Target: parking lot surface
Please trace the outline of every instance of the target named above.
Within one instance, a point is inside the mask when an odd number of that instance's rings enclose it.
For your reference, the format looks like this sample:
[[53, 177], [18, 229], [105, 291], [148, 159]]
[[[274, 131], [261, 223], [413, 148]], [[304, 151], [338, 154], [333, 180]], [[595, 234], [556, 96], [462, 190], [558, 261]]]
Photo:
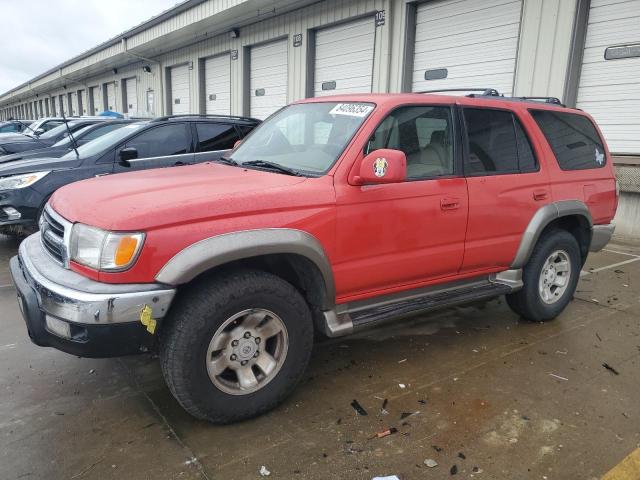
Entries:
[[[103, 479], [232, 479], [259, 478], [262, 465], [271, 473], [269, 478], [364, 479], [394, 474], [403, 479], [442, 478], [517, 479], [596, 479], [640, 445], [639, 371], [640, 365], [640, 248], [610, 244], [605, 251], [589, 256], [574, 300], [558, 319], [546, 324], [521, 323], [500, 298], [484, 304], [451, 309], [394, 323], [356, 336], [321, 342], [316, 346], [307, 375], [292, 397], [270, 414], [238, 424], [218, 427], [194, 420], [179, 407], [162, 380], [157, 359], [150, 356], [97, 360], [79, 359], [57, 351], [34, 346], [28, 338], [8, 272], [8, 260], [17, 251], [17, 241], [0, 236], [0, 478]], [[355, 399], [369, 415], [358, 415], [351, 405]], [[398, 431], [379, 439], [376, 434], [393, 427]], [[426, 459], [436, 460], [437, 467], [425, 466]]]

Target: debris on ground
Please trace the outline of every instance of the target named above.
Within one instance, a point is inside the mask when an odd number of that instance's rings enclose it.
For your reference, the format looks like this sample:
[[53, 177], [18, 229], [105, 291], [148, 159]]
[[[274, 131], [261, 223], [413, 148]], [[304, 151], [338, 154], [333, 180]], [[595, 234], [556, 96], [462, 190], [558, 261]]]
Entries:
[[379, 477], [375, 477], [371, 480], [400, 480], [398, 476], [396, 475], [392, 475], [390, 476]]
[[466, 457], [464, 453], [463, 452], [459, 452], [458, 455], [458, 457], [462, 459], [466, 459]]
[[414, 414], [412, 413], [414, 412], [402, 412], [400, 418], [402, 420], [403, 420], [408, 417]]
[[432, 445], [432, 447], [435, 451], [439, 453], [442, 452], [443, 449], [440, 447], [436, 445]]
[[424, 399], [419, 399], [418, 402], [419, 404], [426, 405], [427, 401]]
[[90, 369], [88, 373], [90, 374], [94, 374], [95, 373], [95, 369]]
[[551, 373], [548, 374], [553, 377], [564, 381], [568, 381], [568, 378], [564, 377]]
[[598, 340], [602, 342], [602, 339], [598, 333], [597, 331], [595, 334], [598, 339]]
[[367, 416], [368, 414], [366, 410], [360, 405], [358, 401], [354, 399], [351, 403], [352, 408], [355, 410], [358, 415], [363, 416]]
[[458, 469], [457, 465], [454, 464], [451, 468], [450, 470], [450, 474], [452, 475], [456, 475], [458, 473]]
[[483, 470], [476, 466], [475, 465], [472, 469], [473, 474], [474, 473], [478, 473], [479, 474], [483, 472]]
[[618, 371], [613, 367], [611, 366], [607, 363], [603, 363], [602, 365], [603, 367], [611, 372], [616, 375], [619, 375], [619, 371]]
[[614, 270], [614, 273], [620, 274], [624, 274], [625, 272], [619, 269], [615, 269], [617, 270]]
[[402, 383], [400, 383], [399, 386], [399, 388], [404, 389], [406, 388], [406, 385]]
[[556, 350], [555, 354], [567, 355], [568, 351], [569, 350]]
[[374, 436], [377, 438], [383, 438], [390, 435], [394, 434], [398, 432], [397, 428], [393, 427], [391, 427], [381, 432], [379, 432]]
[[428, 467], [431, 468], [438, 466], [438, 462], [433, 459], [425, 459], [423, 463]]
[[383, 401], [382, 405], [381, 410], [380, 409], [381, 414], [385, 415], [389, 414], [389, 413], [386, 408], [388, 404], [388, 399], [385, 398]]
[[271, 473], [267, 468], [267, 467], [263, 465], [260, 469], [259, 471], [260, 475], [264, 477], [272, 475], [271, 474]]
[[408, 360], [405, 358], [403, 359], [399, 361], [398, 360], [398, 364], [400, 364], [405, 362]]

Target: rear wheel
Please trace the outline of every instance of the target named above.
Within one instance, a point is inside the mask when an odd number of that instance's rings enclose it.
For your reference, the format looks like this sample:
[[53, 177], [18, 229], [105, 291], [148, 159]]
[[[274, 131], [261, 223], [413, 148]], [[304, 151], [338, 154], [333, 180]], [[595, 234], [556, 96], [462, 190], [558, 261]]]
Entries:
[[263, 272], [247, 270], [227, 273], [191, 286], [187, 292], [177, 299], [161, 337], [160, 350], [162, 369], [166, 382], [178, 402], [192, 415], [218, 424], [228, 423], [256, 416], [276, 406], [292, 391], [302, 376], [310, 358], [313, 341], [313, 329], [310, 311], [303, 298], [293, 286], [276, 276]]
[[526, 320], [535, 321], [545, 321], [553, 319], [561, 313], [573, 297], [577, 284], [582, 263], [579, 246], [574, 236], [564, 230], [552, 230], [541, 237], [535, 247], [527, 264], [523, 270], [523, 288], [517, 292], [506, 296], [507, 302], [512, 310]]

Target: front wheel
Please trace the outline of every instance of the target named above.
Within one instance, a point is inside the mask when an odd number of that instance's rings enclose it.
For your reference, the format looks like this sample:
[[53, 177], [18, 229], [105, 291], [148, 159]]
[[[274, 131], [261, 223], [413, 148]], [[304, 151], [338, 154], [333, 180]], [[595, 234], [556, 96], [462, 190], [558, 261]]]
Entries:
[[523, 288], [517, 292], [506, 296], [507, 302], [511, 309], [525, 319], [531, 321], [548, 321], [558, 316], [572, 299], [578, 282], [580, 269], [582, 264], [579, 246], [574, 236], [563, 230], [553, 230], [543, 235], [536, 245], [527, 264], [523, 270]]
[[255, 416], [276, 406], [292, 391], [302, 376], [310, 358], [313, 341], [313, 324], [308, 306], [298, 291], [290, 284], [278, 277], [264, 272], [245, 270], [223, 274], [190, 286], [188, 291], [178, 298], [170, 313], [166, 327], [161, 336], [160, 353], [163, 374], [171, 391], [180, 404], [195, 417], [219, 424], [230, 423]]

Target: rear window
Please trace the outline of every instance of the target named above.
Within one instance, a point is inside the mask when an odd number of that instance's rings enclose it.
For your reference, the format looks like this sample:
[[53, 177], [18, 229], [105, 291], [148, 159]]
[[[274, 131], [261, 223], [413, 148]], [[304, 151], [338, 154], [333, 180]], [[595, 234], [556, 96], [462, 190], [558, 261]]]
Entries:
[[541, 110], [531, 110], [531, 114], [544, 134], [555, 155], [561, 170], [575, 170], [599, 168], [604, 166], [606, 162], [605, 152], [603, 143], [593, 124], [588, 118], [581, 115], [561, 112]]

